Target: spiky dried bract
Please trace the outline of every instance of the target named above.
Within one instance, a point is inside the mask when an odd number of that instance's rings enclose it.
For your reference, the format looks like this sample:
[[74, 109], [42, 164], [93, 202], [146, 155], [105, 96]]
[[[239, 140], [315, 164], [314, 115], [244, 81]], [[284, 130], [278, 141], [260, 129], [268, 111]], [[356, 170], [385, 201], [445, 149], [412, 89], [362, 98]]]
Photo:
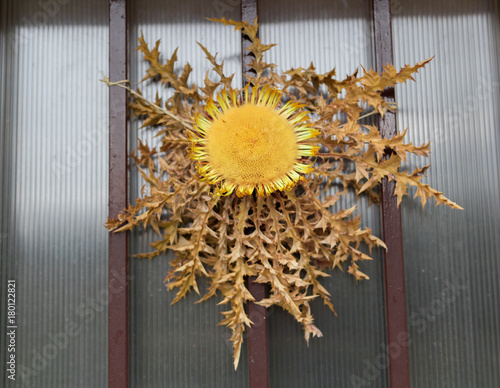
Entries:
[[[263, 53], [274, 45], [262, 45], [257, 35], [257, 21], [254, 25], [223, 19], [215, 21], [233, 26], [251, 38], [252, 44], [249, 48], [255, 58], [251, 65], [257, 75], [248, 77], [254, 92], [232, 88], [232, 76], [224, 75], [223, 66], [200, 44], [219, 78], [216, 82], [205, 77], [204, 85], [188, 85], [191, 67], [187, 64], [180, 76], [174, 72], [176, 53], [164, 64], [160, 63], [159, 41], [151, 51], [141, 36], [139, 48], [151, 65], [145, 79], [158, 79], [173, 90], [173, 95], [165, 102], [148, 100], [122, 83], [106, 83], [125, 87], [131, 92], [133, 113], [145, 118], [144, 125], [156, 125], [162, 140], [160, 148], [152, 149], [141, 142], [133, 155], [145, 183], [142, 196], [115, 219], [109, 219], [106, 225], [110, 230], [124, 231], [140, 225], [152, 227], [161, 237], [152, 245], [153, 251], [138, 256], [151, 258], [171, 250], [175, 252], [171, 270], [165, 279], [169, 288], [178, 290], [174, 302], [179, 301], [192, 288], [199, 294], [198, 283], [200, 277], [209, 278], [210, 285], [201, 302], [220, 293], [223, 303], [229, 306], [221, 323], [232, 330], [235, 368], [238, 363], [244, 332], [252, 323], [245, 312], [246, 302], [254, 300], [244, 282], [250, 275], [269, 287], [268, 297], [258, 302], [262, 306], [280, 306], [287, 311], [302, 325], [306, 339], [322, 335], [315, 323], [309, 302], [318, 297], [334, 312], [329, 292], [320, 284], [328, 269], [346, 267], [356, 280], [369, 278], [360, 269], [359, 262], [370, 259], [359, 247], [385, 247], [383, 242], [362, 226], [354, 208], [340, 210], [335, 202], [349, 190], [367, 195], [372, 202], [378, 202], [378, 186], [384, 178], [395, 181], [395, 193], [400, 203], [409, 186], [416, 186], [422, 205], [430, 198], [454, 208], [460, 207], [421, 181], [427, 166], [409, 173], [399, 169], [409, 153], [425, 156], [429, 153], [429, 144], [417, 146], [403, 143], [405, 131], [390, 139], [382, 138], [376, 127], [366, 123], [365, 117], [386, 112], [395, 108], [380, 95], [384, 89], [406, 81], [430, 60], [397, 71], [389, 64], [382, 73], [364, 69], [361, 76], [356, 72], [342, 81], [335, 80], [335, 70], [319, 75], [313, 65], [306, 69], [292, 69], [282, 74], [275, 72], [275, 65], [263, 62]], [[269, 150], [286, 159], [283, 164], [276, 162], [276, 175], [266, 175], [265, 159], [250, 163], [250, 157], [265, 155], [264, 146], [252, 133], [263, 128], [248, 123], [248, 115], [257, 112], [277, 122], [279, 129]], [[231, 150], [236, 149], [244, 155], [240, 171], [231, 171], [229, 164], [240, 157]], [[256, 171], [241, 178], [246, 162]], [[320, 200], [320, 194], [328, 188], [335, 194]], [[244, 148], [253, 142], [257, 145], [253, 152], [246, 154]], [[266, 179], [258, 181], [253, 174], [260, 174]], [[277, 148], [285, 143], [286, 153]], [[216, 155], [227, 149], [228, 155]], [[232, 121], [227, 126], [222, 119]], [[312, 159], [320, 146], [320, 152]]]

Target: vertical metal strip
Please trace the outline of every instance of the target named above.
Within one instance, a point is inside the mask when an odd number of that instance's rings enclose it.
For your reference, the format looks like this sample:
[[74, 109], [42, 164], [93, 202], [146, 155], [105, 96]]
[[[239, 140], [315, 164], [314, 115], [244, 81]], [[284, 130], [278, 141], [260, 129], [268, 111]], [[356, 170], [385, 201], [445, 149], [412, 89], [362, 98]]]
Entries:
[[[409, 360], [407, 338], [407, 326], [403, 252], [401, 210], [397, 205], [397, 200], [394, 194], [394, 182], [389, 182], [385, 178], [382, 184], [382, 221], [383, 237], [387, 247], [384, 261], [387, 326], [387, 339], [390, 364], [389, 365], [389, 374], [390, 388], [410, 388], [410, 381]], [[383, 70], [383, 65], [393, 62], [391, 21], [390, 8], [390, 0], [373, 0], [373, 15], [375, 54], [375, 65], [377, 70]], [[379, 129], [383, 138], [391, 138], [397, 133], [396, 118], [394, 112], [389, 112], [379, 122]], [[383, 94], [388, 101], [395, 101], [394, 88], [388, 88]], [[393, 353], [391, 349], [398, 349]]]
[[[258, 4], [257, 0], [241, 0], [241, 21], [246, 21], [250, 24], [253, 24], [254, 20], [258, 17]], [[242, 35], [242, 69], [243, 75], [254, 71], [248, 67], [249, 64], [253, 58], [253, 54], [246, 49], [251, 45], [250, 39], [244, 35]], [[243, 86], [245, 86], [247, 82], [245, 77], [243, 77]]]
[[[128, 244], [126, 232], [109, 234], [109, 248], [108, 257], [109, 263], [108, 288], [109, 292], [108, 321], [108, 388], [128, 388], [128, 298], [127, 275], [127, 253]], [[125, 89], [117, 87], [111, 87], [109, 93], [109, 217], [116, 218], [120, 211], [127, 206], [127, 120], [126, 116], [127, 96]], [[112, 82], [126, 79], [127, 75], [127, 46], [126, 0], [110, 0], [109, 41], [109, 77]]]
[[[257, 305], [253, 303], [248, 303], [248, 310], [249, 317], [254, 324], [248, 330], [249, 377], [249, 388], [269, 388], [269, 383], [268, 339], [267, 330], [267, 311], [265, 307]], [[241, 21], [246, 21], [252, 24], [258, 15], [258, 11], [257, 0], [241, 0]], [[242, 35], [242, 68], [243, 74], [247, 74], [252, 71], [248, 66], [253, 57], [247, 48], [251, 43], [247, 36]], [[253, 277], [248, 280], [248, 288], [250, 292], [257, 301], [266, 297], [266, 285], [254, 282], [255, 278]], [[243, 87], [247, 82], [246, 78], [243, 77]]]

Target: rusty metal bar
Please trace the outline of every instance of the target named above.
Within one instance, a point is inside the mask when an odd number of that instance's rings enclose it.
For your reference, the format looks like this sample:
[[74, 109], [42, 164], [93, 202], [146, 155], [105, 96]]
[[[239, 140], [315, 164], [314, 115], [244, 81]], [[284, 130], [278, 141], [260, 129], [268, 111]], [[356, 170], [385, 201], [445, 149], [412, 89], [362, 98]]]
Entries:
[[[407, 325], [404, 268], [402, 232], [401, 209], [397, 207], [397, 198], [393, 195], [395, 184], [384, 179], [382, 186], [382, 201], [381, 205], [383, 237], [387, 247], [384, 258], [385, 290], [387, 325], [387, 341], [389, 348], [389, 380], [391, 388], [410, 388], [410, 380], [409, 358], [407, 342]], [[392, 39], [390, 4], [390, 0], [373, 0], [373, 17], [375, 52], [375, 66], [378, 71], [383, 70], [383, 65], [393, 63]], [[379, 122], [379, 129], [383, 138], [391, 138], [397, 133], [396, 118], [394, 112], [389, 112]], [[391, 101], [395, 100], [394, 88], [389, 88], [383, 92], [387, 100]], [[390, 352], [391, 348], [401, 349], [397, 352]]]
[[[255, 0], [241, 0], [241, 21], [246, 21], [252, 25], [254, 21], [258, 16], [258, 2]], [[244, 35], [242, 35], [242, 70], [243, 74], [254, 72], [248, 66], [250, 62], [253, 58], [253, 54], [246, 49], [251, 45], [250, 39]], [[243, 81], [244, 87], [246, 83], [246, 79], [244, 76]]]
[[[249, 388], [269, 388], [269, 383], [268, 337], [267, 330], [267, 312], [266, 308], [249, 302], [248, 307], [249, 317], [254, 324], [248, 330], [249, 379]], [[241, 20], [246, 21], [252, 24], [258, 15], [258, 11], [257, 0], [241, 0]], [[248, 65], [252, 58], [252, 54], [246, 49], [251, 43], [247, 36], [242, 35], [242, 70], [243, 74], [252, 72]], [[247, 282], [249, 291], [254, 297], [258, 301], [266, 297], [266, 285], [254, 282], [255, 278], [250, 278]], [[247, 84], [244, 76], [243, 81], [243, 85]]]
[[[109, 249], [108, 256], [109, 270], [108, 281], [109, 295], [108, 318], [108, 388], [125, 388], [129, 386], [128, 379], [129, 361], [128, 332], [128, 302], [127, 269], [128, 244], [126, 232], [109, 234]], [[113, 87], [109, 89], [109, 217], [116, 218], [119, 212], [127, 206], [127, 120], [126, 116], [127, 96], [125, 89]], [[112, 82], [127, 79], [127, 39], [126, 0], [110, 0], [109, 29], [109, 77]]]

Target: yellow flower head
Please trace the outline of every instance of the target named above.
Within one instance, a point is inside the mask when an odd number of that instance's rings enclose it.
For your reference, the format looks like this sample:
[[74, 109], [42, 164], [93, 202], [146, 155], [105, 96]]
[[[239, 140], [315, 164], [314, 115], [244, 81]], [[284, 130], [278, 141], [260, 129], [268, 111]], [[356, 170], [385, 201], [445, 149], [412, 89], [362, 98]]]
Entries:
[[218, 106], [211, 99], [205, 107], [206, 115], [196, 115], [196, 134], [192, 136], [191, 157], [198, 162], [198, 172], [212, 184], [220, 184], [221, 193], [229, 194], [236, 190], [237, 196], [250, 195], [255, 189], [260, 196], [267, 195], [277, 190], [285, 190], [294, 186], [300, 180], [300, 174], [306, 174], [312, 170], [311, 165], [300, 162], [302, 158], [316, 155], [320, 147], [304, 143], [304, 141], [317, 136], [320, 132], [308, 126], [308, 112], [299, 112], [300, 104], [290, 101], [278, 109], [282, 95], [278, 90], [270, 87], [257, 88], [250, 92], [246, 86], [243, 101], [238, 101], [235, 90], [228, 93], [225, 89], [217, 95]]

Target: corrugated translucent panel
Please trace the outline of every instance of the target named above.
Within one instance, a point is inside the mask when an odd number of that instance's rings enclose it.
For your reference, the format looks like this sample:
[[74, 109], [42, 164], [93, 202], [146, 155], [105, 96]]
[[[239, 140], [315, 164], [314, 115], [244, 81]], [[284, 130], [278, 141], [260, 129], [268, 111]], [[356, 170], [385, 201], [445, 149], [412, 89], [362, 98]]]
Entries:
[[[370, 276], [370, 280], [357, 283], [347, 272], [332, 271], [332, 277], [323, 280], [323, 284], [332, 293], [332, 300], [338, 314], [337, 318], [319, 300], [311, 304], [316, 319], [315, 324], [321, 329], [324, 337], [311, 339], [308, 348], [303, 337], [302, 328], [289, 314], [278, 308], [272, 309], [269, 314], [270, 378], [272, 387], [340, 387], [361, 386], [359, 382], [374, 387], [384, 387], [388, 386], [385, 366], [376, 367], [385, 356], [384, 350], [386, 335], [381, 252], [374, 252], [375, 261], [362, 263], [362, 270]], [[335, 67], [340, 78], [352, 73], [361, 65], [369, 68], [373, 65], [370, 2], [351, 2], [282, 0], [260, 2], [261, 37], [264, 43], [279, 43], [268, 54], [267, 59], [277, 64], [279, 70], [286, 70], [292, 67], [308, 67], [312, 60], [319, 72], [326, 72]], [[380, 236], [380, 225], [379, 210], [376, 206], [368, 207], [367, 202], [362, 199], [358, 208], [365, 226], [371, 227], [376, 235]], [[342, 200], [339, 207], [351, 207], [354, 203], [354, 195]]]
[[[162, 282], [170, 269], [169, 261], [173, 256], [157, 257], [153, 261], [131, 258], [131, 270], [133, 278], [131, 285], [131, 375], [132, 387], [155, 388], [164, 386], [177, 387], [245, 387], [248, 383], [247, 349], [243, 349], [238, 370], [234, 372], [229, 329], [217, 325], [224, 317], [220, 314], [228, 307], [215, 305], [221, 300], [216, 298], [200, 304], [193, 303], [200, 298], [193, 293], [174, 305], [170, 305], [176, 293], [167, 289]], [[241, 87], [241, 39], [239, 33], [234, 32], [233, 28], [207, 21], [206, 17], [218, 17], [239, 18], [239, 3], [232, 6], [224, 2], [190, 1], [184, 2], [153, 0], [141, 1], [131, 1], [130, 14], [130, 77], [134, 85], [144, 77], [148, 64], [135, 49], [141, 31], [152, 48], [157, 39], [161, 39], [160, 51], [164, 60], [169, 59], [175, 49], [179, 46], [177, 70], [181, 71], [187, 60], [193, 68], [189, 81], [202, 86], [206, 72], [211, 68], [205, 55], [196, 42], [200, 42], [214, 54], [218, 52], [217, 60], [224, 60], [226, 74], [237, 73], [233, 80], [235, 87]], [[154, 232], [139, 232], [132, 234], [131, 253], [137, 253], [151, 250], [147, 243], [159, 238]], [[131, 120], [131, 148], [135, 148], [138, 137], [150, 145], [158, 144], [158, 138], [153, 138], [154, 131], [142, 129], [138, 131], [139, 121]], [[148, 81], [138, 86], [148, 98], [154, 98], [157, 89], [164, 98], [170, 95], [164, 88]], [[131, 189], [131, 200], [138, 197], [140, 188], [143, 184], [137, 169], [132, 167], [130, 175]]]
[[[494, 0], [458, 1], [404, 0], [393, 8], [393, 27], [395, 62], [398, 66], [419, 61], [435, 55], [434, 59], [416, 78], [417, 82], [398, 87], [396, 94], [400, 112], [398, 116], [399, 129], [409, 127], [409, 141], [419, 144], [431, 140], [431, 166], [425, 181], [464, 207], [464, 212], [428, 204], [423, 211], [418, 200], [409, 199], [403, 202], [404, 249], [409, 322], [411, 374], [412, 387], [500, 387], [500, 254], [499, 154], [500, 150], [500, 30], [498, 2]], [[428, 161], [411, 158], [407, 164], [410, 170]]]
[[[107, 3], [99, 0], [81, 2], [20, 0], [1, 3], [1, 116], [0, 120], [1, 152], [0, 160], [1, 182], [1, 243], [2, 281], [1, 386], [81, 388], [106, 386], [107, 362], [107, 232], [102, 225], [107, 215], [107, 175], [108, 89], [98, 81], [102, 73], [108, 73], [108, 52]], [[5, 371], [5, 279], [16, 280], [16, 383], [8, 380]]]

